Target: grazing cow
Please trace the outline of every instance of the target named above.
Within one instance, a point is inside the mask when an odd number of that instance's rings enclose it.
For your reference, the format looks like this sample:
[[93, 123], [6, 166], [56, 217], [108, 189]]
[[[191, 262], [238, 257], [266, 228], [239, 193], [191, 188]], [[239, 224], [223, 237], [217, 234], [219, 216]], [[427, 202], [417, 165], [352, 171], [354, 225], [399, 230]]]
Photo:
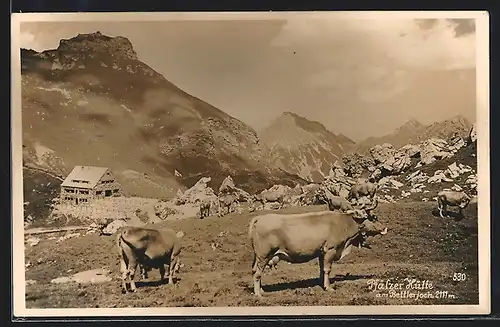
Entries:
[[181, 246], [180, 239], [172, 229], [166, 228], [153, 229], [127, 226], [117, 233], [117, 244], [119, 252], [120, 262], [120, 269], [122, 276], [122, 292], [127, 293], [127, 282], [130, 283], [130, 290], [135, 293], [136, 287], [134, 280], [137, 265], [141, 266], [141, 274], [143, 278], [147, 278], [147, 271], [155, 268], [160, 270], [161, 281], [163, 282], [165, 273], [165, 265], [169, 265], [169, 278], [168, 283], [173, 284], [174, 272], [179, 270], [179, 255], [181, 251]]
[[264, 208], [266, 203], [269, 202], [276, 202], [279, 204], [280, 208], [282, 208], [284, 204], [285, 194], [282, 193], [284, 192], [274, 191], [264, 190], [259, 194], [257, 194], [253, 196], [253, 201], [255, 202], [259, 202], [261, 203], [263, 208]]
[[330, 211], [338, 210], [342, 212], [346, 212], [350, 210], [354, 210], [354, 208], [350, 202], [346, 199], [339, 196], [333, 195], [328, 189], [324, 188], [320, 188], [317, 192], [317, 196], [318, 200], [327, 204]]
[[443, 211], [447, 214], [447, 206], [458, 206], [460, 215], [463, 216], [462, 210], [466, 208], [470, 204], [471, 199], [465, 192], [461, 191], [462, 192], [452, 191], [440, 191], [437, 196], [438, 208], [441, 218], [444, 218]]
[[315, 258], [319, 259], [320, 281], [325, 290], [332, 290], [330, 283], [329, 276], [333, 262], [339, 260], [349, 253], [353, 246], [363, 246], [366, 237], [380, 234], [384, 235], [388, 231], [376, 220], [370, 220], [368, 214], [362, 210], [356, 210], [345, 213], [327, 211], [298, 214], [267, 214], [254, 217], [250, 223], [248, 232], [253, 251], [253, 262], [252, 266], [254, 293], [258, 297], [262, 296], [261, 278], [264, 270], [272, 259], [274, 266], [279, 259], [293, 264], [309, 262]]
[[219, 196], [219, 204], [218, 217], [223, 217], [226, 213], [223, 213], [223, 209], [225, 211], [227, 208], [227, 214], [231, 213], [231, 206], [234, 204], [239, 204], [238, 200], [239, 196], [234, 194], [223, 194]]
[[355, 184], [351, 187], [350, 191], [347, 197], [347, 200], [351, 201], [353, 199], [358, 200], [362, 197], [366, 196], [373, 200], [376, 193], [378, 189], [378, 184], [367, 181], [368, 182], [363, 182]]
[[211, 199], [206, 198], [200, 201], [200, 206], [199, 211], [200, 219], [202, 219], [209, 216], [212, 202]]

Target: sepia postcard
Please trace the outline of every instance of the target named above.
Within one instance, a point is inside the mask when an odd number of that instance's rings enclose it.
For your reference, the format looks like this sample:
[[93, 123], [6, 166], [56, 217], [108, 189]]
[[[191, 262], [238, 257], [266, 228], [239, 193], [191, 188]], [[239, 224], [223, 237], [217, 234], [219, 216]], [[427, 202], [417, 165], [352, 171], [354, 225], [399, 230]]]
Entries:
[[490, 314], [489, 69], [489, 21], [487, 12], [420, 11], [354, 12], [95, 13], [13, 14], [12, 32], [13, 314], [17, 317], [152, 316], [395, 315]]

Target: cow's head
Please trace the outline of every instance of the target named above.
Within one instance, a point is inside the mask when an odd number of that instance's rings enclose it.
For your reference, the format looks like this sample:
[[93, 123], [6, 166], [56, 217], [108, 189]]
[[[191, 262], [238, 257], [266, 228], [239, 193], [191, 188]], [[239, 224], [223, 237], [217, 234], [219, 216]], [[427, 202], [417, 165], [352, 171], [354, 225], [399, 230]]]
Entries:
[[387, 227], [378, 221], [374, 221], [367, 219], [366, 219], [359, 225], [360, 231], [361, 234], [365, 236], [374, 236], [379, 234], [381, 235], [385, 235], [388, 231]]
[[462, 200], [459, 206], [461, 209], [465, 209], [469, 204], [471, 201], [471, 197], [469, 196], [464, 192], [464, 195]]
[[328, 204], [328, 198], [326, 192], [327, 191], [323, 188], [319, 188], [316, 192], [316, 195], [315, 195], [318, 202]]

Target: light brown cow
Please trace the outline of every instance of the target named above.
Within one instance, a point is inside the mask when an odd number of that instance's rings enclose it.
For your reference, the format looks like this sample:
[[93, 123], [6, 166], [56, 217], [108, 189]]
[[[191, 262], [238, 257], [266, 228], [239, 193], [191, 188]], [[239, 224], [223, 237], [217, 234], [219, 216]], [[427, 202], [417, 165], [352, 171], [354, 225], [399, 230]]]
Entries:
[[[235, 204], [237, 205], [239, 203], [238, 199], [240, 195], [232, 194], [223, 194], [218, 197], [219, 202], [218, 213], [218, 217], [221, 217], [225, 215], [225, 214], [229, 214], [231, 211], [232, 206]], [[227, 211], [227, 213], [226, 213], [222, 211]]]
[[388, 229], [376, 220], [370, 220], [365, 210], [355, 210], [345, 213], [327, 211], [298, 214], [267, 214], [254, 217], [251, 222], [248, 231], [253, 251], [253, 262], [252, 266], [254, 293], [258, 297], [262, 296], [261, 278], [265, 268], [271, 260], [276, 264], [277, 259], [289, 262], [293, 264], [309, 262], [317, 257], [319, 261], [320, 279], [325, 290], [332, 290], [330, 283], [329, 276], [333, 262], [341, 259], [351, 251], [352, 246], [363, 246], [366, 237], [381, 234], [386, 234]]
[[278, 203], [280, 208], [284, 207], [285, 198], [285, 194], [282, 192], [276, 190], [272, 191], [268, 190], [264, 190], [260, 193], [255, 195], [253, 195], [252, 200], [254, 202], [259, 202], [262, 204], [262, 208], [264, 209], [267, 202], [273, 202]]
[[329, 210], [333, 211], [338, 210], [342, 212], [346, 212], [350, 210], [354, 210], [354, 208], [350, 202], [346, 199], [339, 196], [333, 195], [328, 189], [324, 188], [319, 188], [316, 195], [318, 200], [328, 205]]
[[160, 270], [161, 281], [164, 282], [165, 269], [165, 265], [169, 265], [169, 275], [168, 284], [174, 284], [173, 278], [175, 273], [179, 268], [179, 255], [181, 251], [181, 240], [172, 229], [166, 227], [157, 229], [126, 226], [117, 233], [117, 244], [119, 252], [120, 264], [120, 271], [122, 275], [122, 292], [127, 293], [127, 282], [130, 283], [130, 290], [135, 293], [136, 287], [134, 280], [137, 265], [140, 265], [143, 278], [147, 276], [147, 271], [155, 268]]
[[347, 197], [347, 200], [351, 201], [351, 200], [355, 199], [356, 201], [365, 196], [368, 197], [373, 200], [378, 189], [378, 184], [367, 181], [365, 182], [361, 182], [354, 184], [351, 188], [349, 193]]
[[465, 192], [461, 191], [459, 192], [455, 191], [451, 191], [445, 190], [447, 191], [440, 191], [437, 196], [438, 208], [441, 218], [444, 218], [443, 213], [444, 211], [448, 217], [447, 206], [455, 206], [459, 208], [459, 212], [462, 217], [463, 215], [463, 211], [470, 203], [471, 199]]

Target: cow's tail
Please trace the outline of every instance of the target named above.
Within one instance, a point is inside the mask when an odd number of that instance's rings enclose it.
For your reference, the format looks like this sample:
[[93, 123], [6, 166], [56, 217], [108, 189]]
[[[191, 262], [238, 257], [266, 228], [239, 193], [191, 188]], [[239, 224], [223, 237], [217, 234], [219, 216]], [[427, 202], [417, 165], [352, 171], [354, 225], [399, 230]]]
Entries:
[[122, 230], [118, 230], [116, 235], [116, 243], [118, 250], [118, 252], [121, 256], [122, 250]]
[[253, 217], [249, 225], [248, 236], [249, 239], [252, 240], [252, 236], [255, 226], [256, 223], [259, 217], [260, 216], [256, 216], [254, 217]]

